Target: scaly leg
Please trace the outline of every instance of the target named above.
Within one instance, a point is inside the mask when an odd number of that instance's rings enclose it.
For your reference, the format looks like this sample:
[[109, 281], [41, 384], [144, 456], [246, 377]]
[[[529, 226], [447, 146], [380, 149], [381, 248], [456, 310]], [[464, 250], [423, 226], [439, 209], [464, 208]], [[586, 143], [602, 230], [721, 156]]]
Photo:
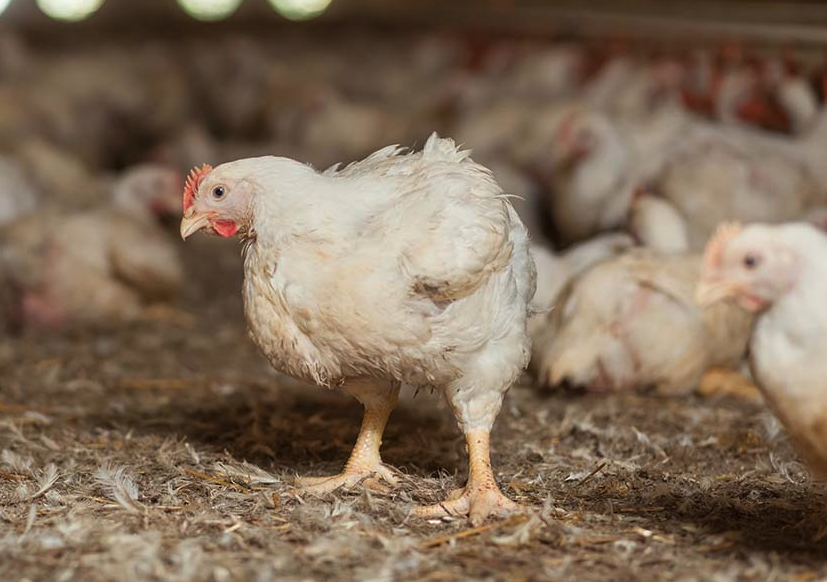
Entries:
[[313, 477], [297, 478], [297, 484], [302, 492], [310, 494], [323, 495], [341, 488], [349, 489], [361, 484], [382, 491], [389, 489], [375, 480], [377, 476], [390, 485], [395, 485], [397, 480], [390, 468], [383, 464], [379, 452], [385, 427], [398, 398], [399, 386], [366, 379], [357, 379], [346, 385], [345, 389], [359, 400], [364, 405], [365, 410], [358, 438], [344, 469], [339, 475], [324, 477]]
[[423, 518], [468, 515], [473, 525], [478, 525], [491, 516], [503, 516], [521, 509], [520, 505], [507, 498], [500, 490], [495, 480], [490, 461], [490, 434], [488, 430], [477, 429], [466, 432], [466, 438], [469, 456], [469, 477], [466, 486], [453, 492], [447, 501], [433, 505], [415, 508], [414, 514]]

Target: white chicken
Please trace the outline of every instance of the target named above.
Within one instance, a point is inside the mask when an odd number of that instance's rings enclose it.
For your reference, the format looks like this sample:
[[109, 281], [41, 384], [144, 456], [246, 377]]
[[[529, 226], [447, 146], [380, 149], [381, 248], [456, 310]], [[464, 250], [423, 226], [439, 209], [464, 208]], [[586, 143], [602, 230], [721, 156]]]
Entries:
[[566, 245], [583, 240], [598, 232], [619, 226], [625, 218], [630, 192], [634, 152], [609, 118], [598, 112], [580, 108], [572, 108], [554, 121], [556, 130], [549, 154], [542, 150], [537, 154], [535, 164], [538, 175], [547, 188], [550, 201], [551, 218], [560, 243]]
[[644, 244], [665, 252], [688, 251], [699, 252], [720, 223], [729, 220], [749, 222], [782, 222], [799, 219], [812, 208], [822, 205], [823, 196], [808, 167], [794, 156], [725, 132], [717, 132], [698, 126], [670, 155], [658, 173], [648, 180], [647, 189], [656, 195], [654, 199], [646, 195], [633, 201], [630, 212], [630, 222], [634, 232]]
[[9, 224], [34, 210], [37, 206], [39, 197], [37, 191], [26, 177], [17, 163], [11, 158], [0, 156], [0, 227]]
[[805, 134], [817, 119], [821, 105], [817, 95], [806, 76], [798, 72], [790, 71], [787, 63], [781, 59], [775, 58], [767, 61], [762, 77], [762, 81], [769, 93], [775, 100], [788, 121], [790, 131], [796, 135]]
[[321, 173], [288, 158], [265, 157], [241, 160], [193, 172], [185, 191], [181, 234], [185, 238], [202, 229], [226, 237], [241, 235], [246, 242], [243, 292], [246, 317], [252, 337], [275, 369], [329, 388], [342, 388], [366, 407], [362, 427], [352, 454], [341, 475], [299, 481], [304, 490], [319, 494], [355, 485], [375, 475], [393, 483], [393, 473], [382, 463], [379, 452], [383, 430], [397, 399], [400, 383], [443, 391], [466, 438], [470, 460], [468, 483], [448, 501], [415, 510], [421, 516], [467, 514], [474, 523], [519, 507], [499, 491], [489, 460], [489, 434], [505, 393], [527, 364], [531, 346], [526, 331], [529, 303], [535, 291], [535, 271], [524, 226], [488, 170], [470, 160], [468, 152], [433, 134], [420, 152], [407, 154], [397, 146], [383, 148], [362, 161]]
[[583, 240], [597, 233], [625, 227], [635, 192], [659, 173], [675, 148], [680, 136], [692, 125], [692, 120], [674, 104], [665, 104], [648, 116], [616, 121], [601, 111], [580, 107], [570, 107], [556, 118], [551, 118], [554, 139], [549, 147], [538, 146], [533, 163], [537, 174], [547, 187], [551, 217], [560, 243], [564, 245]]
[[48, 141], [36, 138], [18, 141], [14, 150], [15, 156], [25, 173], [32, 181], [44, 200], [63, 208], [88, 208], [100, 203], [105, 196], [106, 190], [88, 165], [70, 151], [59, 147]]
[[528, 324], [529, 335], [534, 339], [547, 324], [547, 315], [553, 308], [560, 292], [571, 279], [593, 265], [628, 250], [634, 243], [633, 239], [625, 233], [609, 233], [575, 245], [560, 253], [556, 253], [547, 247], [532, 242], [531, 249], [537, 272], [537, 288], [532, 303], [533, 313]]
[[495, 179], [502, 189], [510, 198], [512, 204], [520, 219], [527, 228], [533, 240], [541, 239], [545, 224], [545, 218], [539, 210], [540, 201], [539, 185], [526, 173], [521, 171], [516, 165], [500, 161], [489, 162], [476, 156], [476, 149], [475, 154], [475, 160], [484, 165], [491, 171]]
[[175, 247], [167, 235], [155, 222], [154, 217], [180, 208], [179, 189], [180, 179], [177, 172], [159, 166], [139, 166], [127, 172], [110, 187], [112, 199], [109, 203], [92, 209], [65, 213], [53, 207], [44, 207], [4, 228], [0, 240], [0, 289], [5, 327], [13, 329], [52, 329], [91, 324], [104, 324], [134, 319], [139, 316], [146, 302], [171, 298], [183, 284], [182, 266]]
[[705, 253], [703, 273], [697, 291], [697, 300], [705, 306], [733, 301], [745, 309], [758, 315], [750, 343], [750, 357], [752, 374], [770, 406], [790, 433], [800, 452], [820, 479], [827, 478], [827, 386], [822, 370], [827, 354], [827, 313], [823, 308], [823, 299], [827, 290], [827, 236], [812, 226], [801, 222], [774, 226], [756, 224], [742, 227], [737, 224], [724, 224], [710, 241]]
[[540, 385], [551, 386], [565, 383], [594, 390], [625, 390], [654, 388], [659, 394], [670, 395], [685, 394], [697, 386], [705, 370], [711, 366], [736, 366], [743, 357], [750, 330], [750, 315], [729, 305], [718, 305], [702, 311], [694, 304], [693, 295], [700, 271], [700, 257], [695, 255], [668, 256], [646, 249], [638, 249], [598, 264], [570, 282], [559, 298], [544, 327], [534, 338], [532, 366]]

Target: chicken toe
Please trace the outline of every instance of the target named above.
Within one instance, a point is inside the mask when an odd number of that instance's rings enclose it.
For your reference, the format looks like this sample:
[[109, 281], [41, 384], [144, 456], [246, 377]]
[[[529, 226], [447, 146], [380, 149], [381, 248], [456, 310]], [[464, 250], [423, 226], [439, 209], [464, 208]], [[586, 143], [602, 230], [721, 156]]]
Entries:
[[452, 499], [432, 505], [415, 508], [414, 514], [423, 518], [435, 518], [449, 516], [468, 516], [472, 525], [477, 526], [490, 517], [502, 517], [520, 511], [522, 506], [507, 498], [496, 485], [492, 486], [478, 486], [471, 489], [465, 488], [460, 495]]
[[302, 493], [322, 495], [341, 489], [349, 489], [362, 485], [375, 491], [386, 492], [398, 482], [393, 469], [382, 463], [380, 452], [383, 433], [389, 417], [398, 397], [398, 386], [380, 387], [371, 382], [365, 381], [355, 381], [345, 388], [365, 405], [365, 410], [358, 438], [343, 471], [339, 475], [318, 477], [297, 477], [296, 484]]
[[380, 462], [372, 466], [366, 463], [359, 466], [348, 465], [342, 473], [333, 476], [311, 477], [298, 477], [295, 482], [302, 493], [322, 496], [340, 489], [351, 489], [362, 486], [373, 491], [384, 493], [389, 492], [398, 482], [393, 469]]
[[435, 518], [449, 516], [468, 516], [472, 525], [479, 525], [490, 517], [499, 517], [523, 510], [522, 506], [506, 497], [501, 491], [494, 478], [489, 459], [489, 431], [478, 430], [469, 432], [466, 436], [469, 454], [469, 478], [466, 487], [450, 492], [448, 500], [433, 505], [417, 507], [414, 511], [414, 515], [424, 518]]

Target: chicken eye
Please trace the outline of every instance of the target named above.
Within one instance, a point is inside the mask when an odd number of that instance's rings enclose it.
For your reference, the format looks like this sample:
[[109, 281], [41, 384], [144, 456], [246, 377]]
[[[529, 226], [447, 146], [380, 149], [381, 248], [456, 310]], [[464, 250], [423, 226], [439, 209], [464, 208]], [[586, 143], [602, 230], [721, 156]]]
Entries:
[[212, 189], [212, 197], [216, 200], [221, 200], [225, 197], [226, 193], [225, 187], [221, 186], [217, 186]]
[[744, 267], [748, 269], [754, 269], [759, 265], [760, 261], [759, 257], [750, 253], [744, 256], [743, 263]]

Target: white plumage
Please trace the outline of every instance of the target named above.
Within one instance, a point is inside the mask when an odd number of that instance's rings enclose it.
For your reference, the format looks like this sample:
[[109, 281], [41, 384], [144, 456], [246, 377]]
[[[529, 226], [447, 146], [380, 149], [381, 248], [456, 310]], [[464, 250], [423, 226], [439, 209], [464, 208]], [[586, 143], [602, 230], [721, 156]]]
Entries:
[[0, 226], [7, 225], [31, 212], [36, 208], [39, 198], [34, 187], [25, 176], [17, 163], [9, 158], [0, 157]]
[[562, 252], [556, 253], [548, 248], [535, 243], [531, 247], [537, 273], [537, 287], [532, 303], [533, 314], [528, 323], [529, 335], [534, 338], [541, 334], [548, 324], [548, 313], [552, 311], [560, 293], [571, 279], [595, 264], [626, 251], [633, 246], [633, 238], [623, 233], [612, 233], [598, 236], [585, 242], [576, 244]]
[[638, 249], [598, 264], [570, 282], [562, 292], [544, 327], [535, 334], [532, 366], [541, 384], [551, 386], [566, 382], [576, 386], [599, 390], [624, 390], [653, 388], [662, 394], [685, 394], [697, 386], [705, 370], [711, 366], [736, 366], [743, 358], [751, 327], [751, 316], [732, 306], [718, 305], [702, 310], [693, 303], [693, 295], [700, 271], [700, 258], [696, 255], [663, 255], [648, 249]]
[[157, 222], [155, 213], [170, 213], [174, 203], [177, 209], [178, 173], [163, 166], [145, 165], [131, 168], [115, 180], [99, 187], [110, 192], [110, 202], [85, 210], [64, 213], [58, 204], [47, 204], [5, 226], [0, 233], [0, 322], [12, 328], [57, 328], [82, 324], [105, 324], [130, 320], [139, 316], [147, 303], [171, 298], [181, 289], [184, 277], [176, 247]]
[[723, 226], [708, 245], [698, 298], [705, 305], [731, 298], [745, 309], [759, 314], [750, 343], [751, 371], [771, 407], [790, 433], [799, 450], [819, 478], [827, 479], [827, 385], [822, 368], [827, 358], [827, 312], [824, 308], [824, 298], [827, 293], [827, 269], [824, 259], [827, 254], [827, 237], [813, 226], [801, 223], [777, 225]]
[[[362, 161], [320, 173], [306, 165], [283, 158], [266, 157], [240, 160], [220, 166], [200, 177], [181, 227], [184, 236], [204, 227], [229, 236], [237, 231], [247, 236], [244, 291], [245, 312], [252, 337], [274, 367], [293, 376], [331, 387], [341, 386], [362, 401], [367, 410], [359, 442], [343, 475], [313, 485], [311, 491], [324, 492], [361, 481], [366, 475], [383, 474], [376, 445], [369, 458], [358, 457], [364, 437], [378, 442], [400, 383], [443, 390], [469, 442], [471, 473], [464, 495], [422, 513], [465, 512], [476, 521], [514, 506], [498, 491], [488, 465], [487, 435], [500, 409], [503, 395], [527, 364], [531, 348], [526, 332], [528, 305], [535, 291], [535, 273], [524, 226], [488, 170], [472, 161], [452, 140], [431, 136], [421, 152], [409, 153], [395, 146], [383, 148]], [[223, 188], [220, 200], [215, 198], [215, 188]]]

